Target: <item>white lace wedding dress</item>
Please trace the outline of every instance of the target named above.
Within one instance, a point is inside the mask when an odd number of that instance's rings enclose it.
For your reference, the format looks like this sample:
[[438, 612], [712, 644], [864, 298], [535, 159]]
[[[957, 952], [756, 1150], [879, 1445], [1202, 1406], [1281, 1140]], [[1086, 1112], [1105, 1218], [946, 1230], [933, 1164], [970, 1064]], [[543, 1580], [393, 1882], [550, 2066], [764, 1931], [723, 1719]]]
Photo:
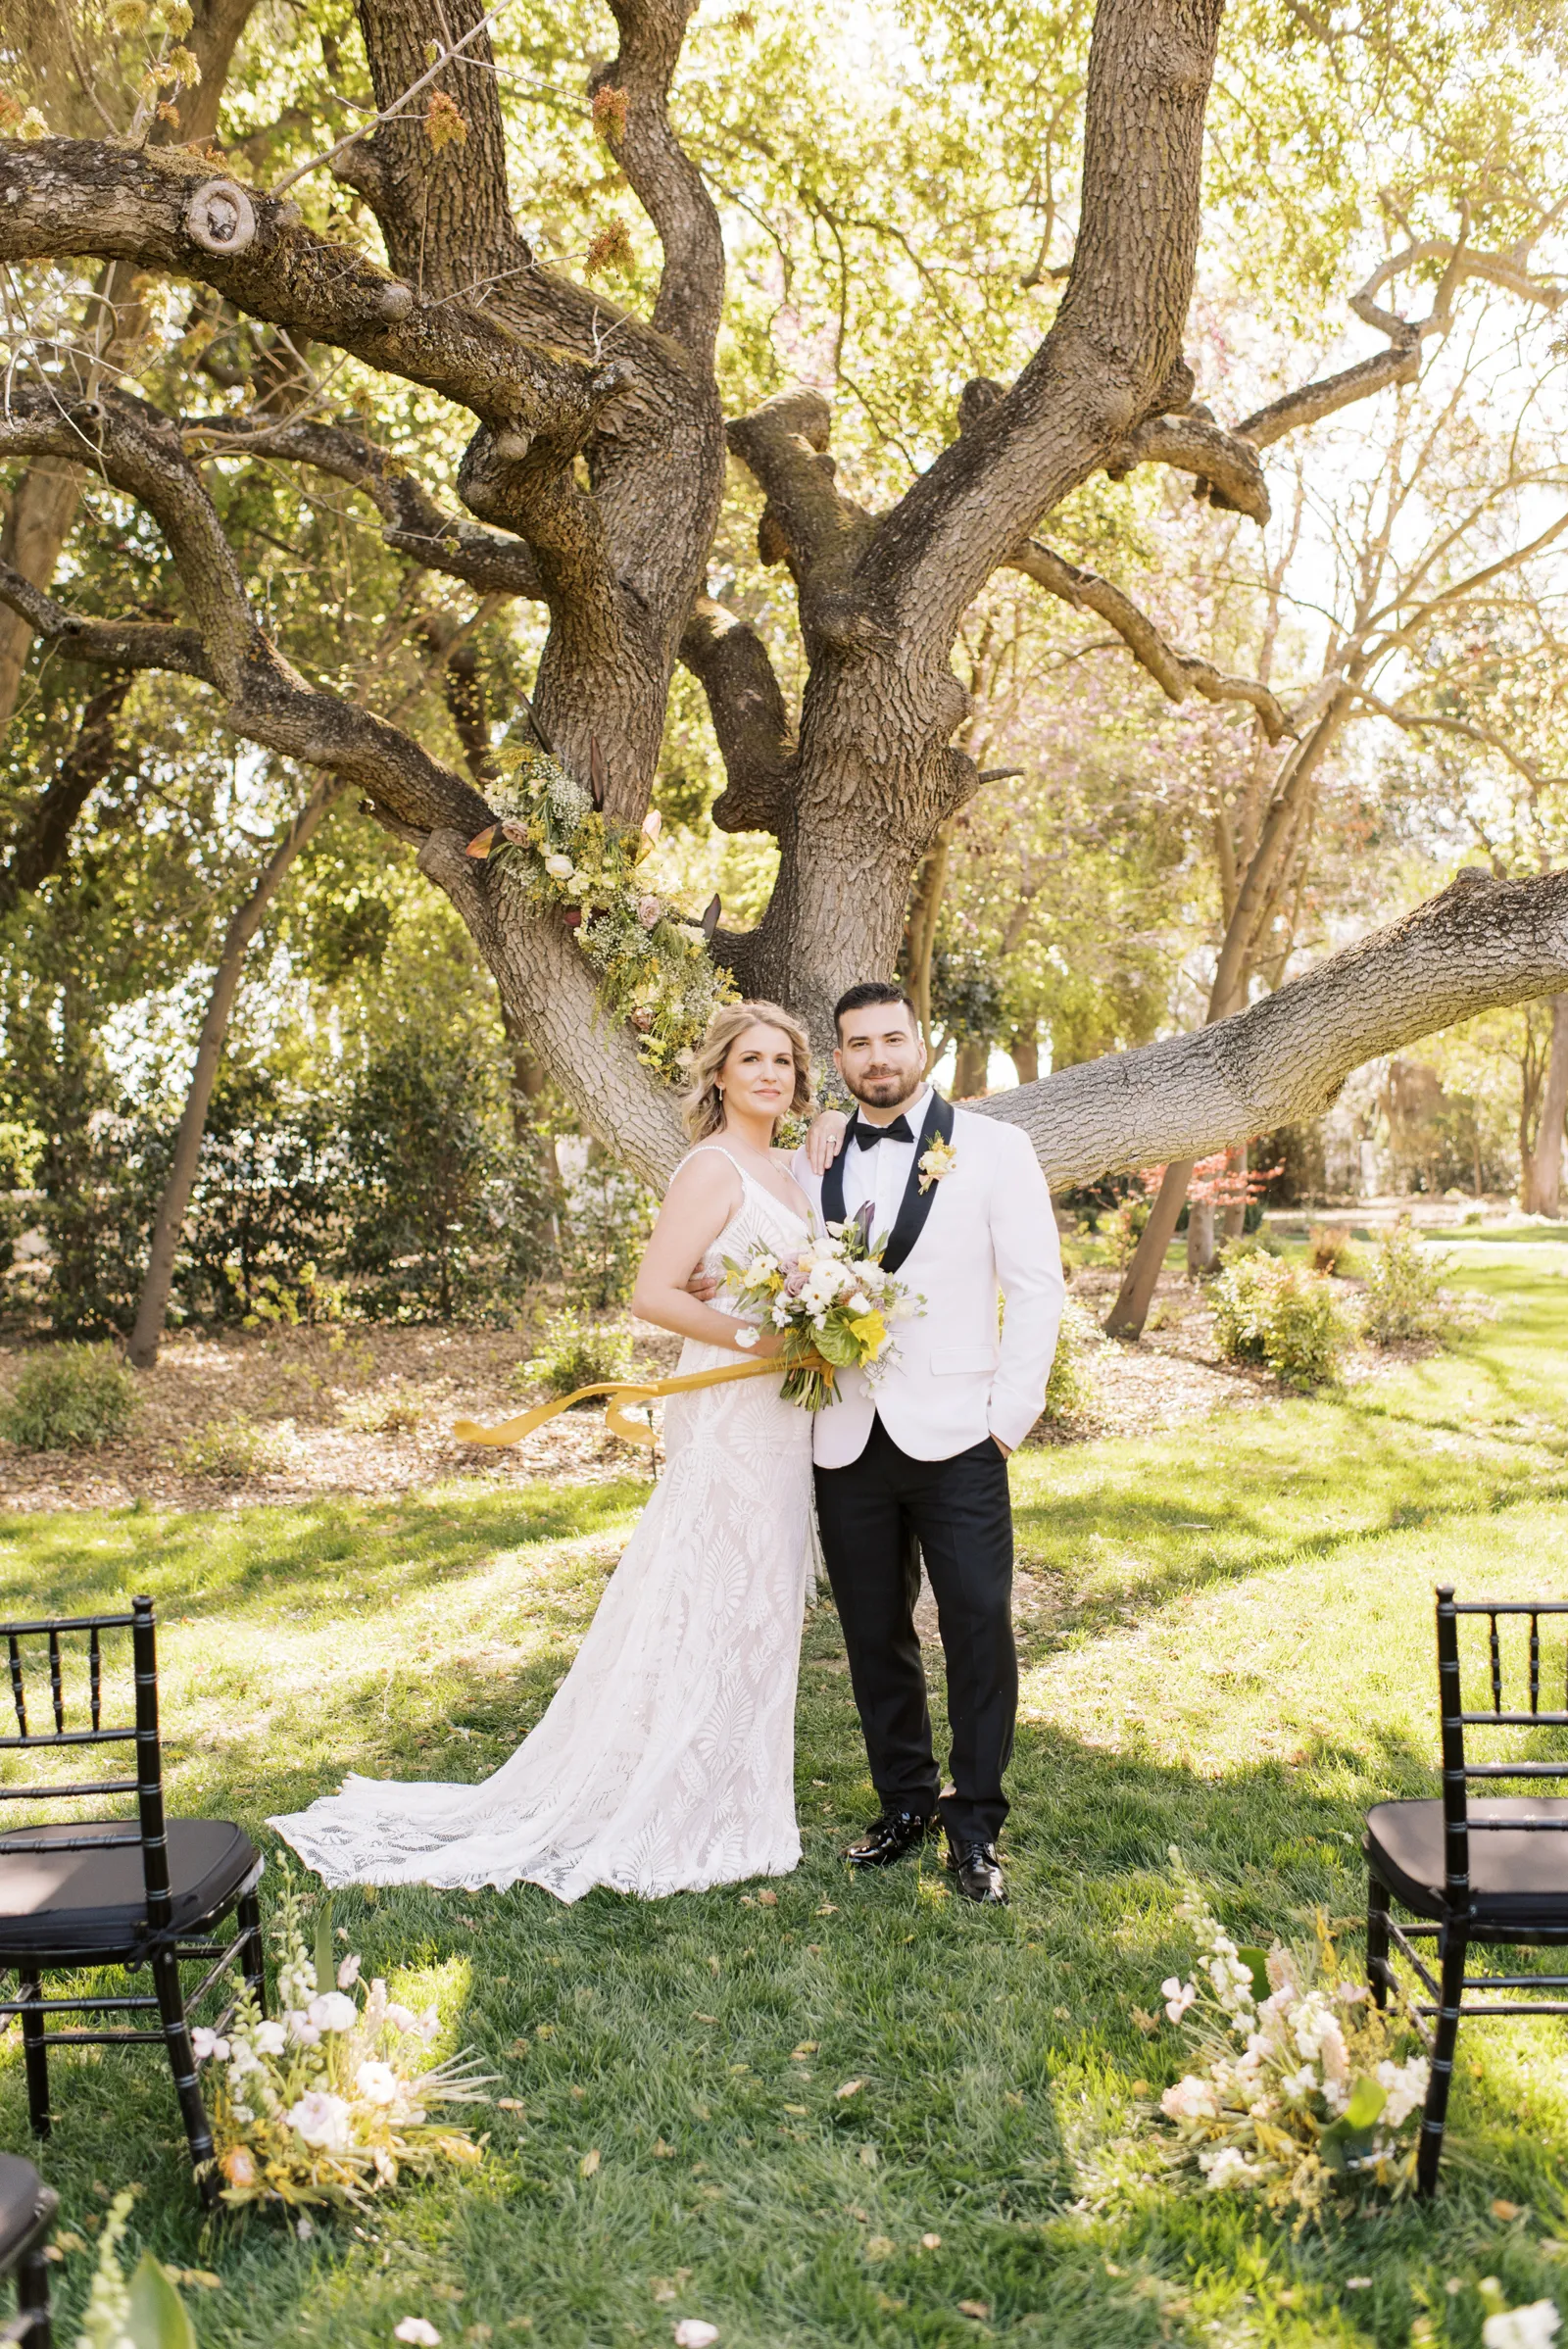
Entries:
[[[606, 1590], [574, 1663], [540, 1722], [508, 1762], [477, 1786], [348, 1778], [340, 1792], [270, 1822], [329, 1884], [414, 1883], [467, 1888], [534, 1882], [568, 1903], [600, 1884], [648, 1898], [794, 1870], [802, 1853], [794, 1807], [794, 1715], [803, 1611], [812, 1550], [811, 1415], [781, 1399], [776, 1383], [760, 1377], [669, 1398], [664, 1407], [665, 1470]], [[710, 1274], [722, 1274], [722, 1257], [801, 1244], [808, 1224], [736, 1162], [743, 1201], [704, 1260]], [[687, 1341], [678, 1364], [683, 1373], [736, 1362], [735, 1351]]]

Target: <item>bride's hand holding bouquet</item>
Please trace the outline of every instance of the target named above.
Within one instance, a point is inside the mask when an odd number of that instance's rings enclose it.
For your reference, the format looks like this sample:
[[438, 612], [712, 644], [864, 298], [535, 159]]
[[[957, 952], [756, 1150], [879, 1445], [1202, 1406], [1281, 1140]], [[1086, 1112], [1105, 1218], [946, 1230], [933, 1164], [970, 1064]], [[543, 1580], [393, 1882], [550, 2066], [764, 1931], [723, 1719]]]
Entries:
[[869, 1206], [842, 1224], [830, 1224], [799, 1250], [757, 1250], [745, 1263], [725, 1258], [726, 1288], [743, 1311], [761, 1313], [761, 1322], [750, 1346], [787, 1363], [781, 1391], [784, 1398], [815, 1412], [836, 1399], [835, 1377], [839, 1369], [858, 1368], [874, 1378], [893, 1352], [892, 1325], [921, 1309], [918, 1301], [881, 1266], [881, 1248], [869, 1245]]

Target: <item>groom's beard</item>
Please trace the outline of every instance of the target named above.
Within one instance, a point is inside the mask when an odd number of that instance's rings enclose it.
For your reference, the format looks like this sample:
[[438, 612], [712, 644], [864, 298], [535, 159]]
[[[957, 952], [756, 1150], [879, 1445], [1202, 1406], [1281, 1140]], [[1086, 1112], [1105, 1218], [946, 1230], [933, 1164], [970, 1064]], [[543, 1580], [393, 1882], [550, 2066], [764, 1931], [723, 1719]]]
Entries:
[[847, 1089], [857, 1101], [879, 1109], [901, 1107], [916, 1096], [924, 1082], [923, 1077], [891, 1073], [884, 1076], [866, 1075], [854, 1084], [847, 1083]]

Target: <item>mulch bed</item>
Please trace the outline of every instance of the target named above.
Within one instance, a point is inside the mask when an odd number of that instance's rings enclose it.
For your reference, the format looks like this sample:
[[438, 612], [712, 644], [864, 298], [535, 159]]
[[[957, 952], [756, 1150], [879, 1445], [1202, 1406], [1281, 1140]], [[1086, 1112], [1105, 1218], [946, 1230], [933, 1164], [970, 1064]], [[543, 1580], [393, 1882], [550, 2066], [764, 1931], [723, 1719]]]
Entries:
[[[593, 1405], [564, 1415], [509, 1450], [488, 1452], [454, 1440], [450, 1429], [460, 1417], [495, 1425], [538, 1397], [512, 1385], [513, 1374], [534, 1349], [531, 1332], [358, 1324], [345, 1327], [178, 1336], [166, 1345], [156, 1368], [140, 1376], [141, 1408], [126, 1438], [91, 1452], [31, 1453], [0, 1441], [0, 1509], [38, 1511], [124, 1507], [139, 1500], [173, 1509], [219, 1508], [344, 1493], [384, 1499], [453, 1479], [496, 1489], [539, 1479], [601, 1483], [647, 1472], [648, 1454], [606, 1435], [601, 1411]], [[1102, 1340], [1092, 1351], [1093, 1403], [1086, 1415], [1064, 1427], [1038, 1426], [1031, 1443], [1058, 1444], [1142, 1435], [1223, 1409], [1255, 1408], [1282, 1395], [1273, 1378], [1218, 1360], [1208, 1306], [1179, 1276], [1163, 1275], [1147, 1334], [1136, 1346]], [[200, 1432], [239, 1419], [270, 1432], [276, 1461], [242, 1475], [194, 1475], [181, 1455]], [[679, 1342], [644, 1324], [633, 1323], [635, 1368], [656, 1373], [674, 1367]], [[345, 1424], [343, 1412], [372, 1410], [391, 1397], [418, 1411], [416, 1425], [369, 1432]], [[1107, 1308], [1118, 1276], [1087, 1269], [1074, 1276], [1073, 1293], [1098, 1320]], [[32, 1346], [0, 1345], [0, 1393], [9, 1393]]]

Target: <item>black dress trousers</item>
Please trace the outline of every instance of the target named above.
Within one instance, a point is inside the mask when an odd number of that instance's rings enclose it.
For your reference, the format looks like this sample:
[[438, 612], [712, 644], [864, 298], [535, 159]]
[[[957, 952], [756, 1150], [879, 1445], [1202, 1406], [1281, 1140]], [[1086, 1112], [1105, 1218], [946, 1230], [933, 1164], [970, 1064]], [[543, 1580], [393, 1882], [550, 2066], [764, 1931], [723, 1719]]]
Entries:
[[844, 1633], [852, 1680], [877, 1794], [889, 1811], [935, 1812], [940, 1786], [914, 1613], [921, 1552], [936, 1601], [947, 1671], [953, 1792], [939, 1806], [954, 1843], [995, 1842], [1009, 1808], [1001, 1784], [1012, 1750], [1017, 1698], [1017, 1668], [1011, 1622], [1012, 1536], [1006, 1462], [991, 1438], [946, 1460], [918, 1461], [900, 1449], [877, 1417], [862, 1454], [850, 1465], [814, 1471], [823, 1554]]

